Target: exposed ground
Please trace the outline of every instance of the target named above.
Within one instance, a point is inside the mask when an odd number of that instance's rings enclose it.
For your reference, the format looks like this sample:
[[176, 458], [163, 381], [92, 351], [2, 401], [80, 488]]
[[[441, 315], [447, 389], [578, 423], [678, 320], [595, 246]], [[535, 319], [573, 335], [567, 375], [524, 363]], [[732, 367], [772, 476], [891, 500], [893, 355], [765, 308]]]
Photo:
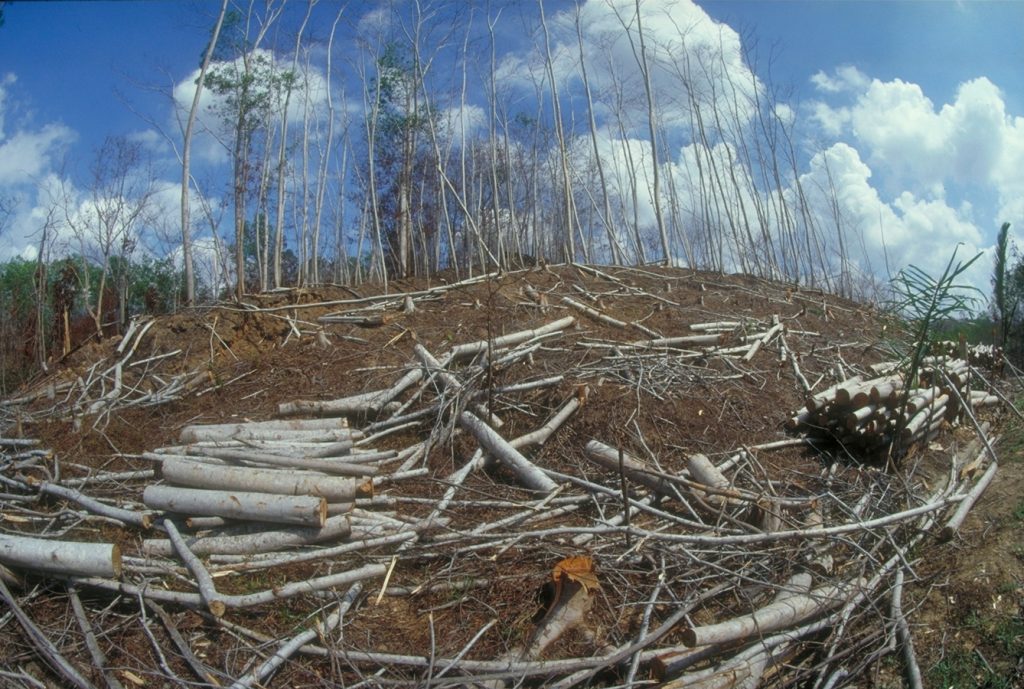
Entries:
[[[885, 344], [897, 335], [876, 310], [833, 297], [749, 278], [653, 268], [588, 270], [562, 267], [515, 273], [434, 293], [445, 281], [391, 283], [388, 292], [414, 294], [414, 311], [404, 312], [405, 299], [358, 301], [381, 293], [380, 287], [294, 291], [250, 299], [249, 308], [225, 306], [160, 318], [139, 341], [135, 361], [167, 355], [126, 371], [122, 403], [94, 404], [110, 391], [96, 376], [121, 343], [110, 340], [81, 347], [2, 409], [7, 435], [35, 438], [54, 452], [41, 468], [1, 465], [5, 474], [55, 480], [152, 467], [138, 455], [176, 442], [185, 425], [275, 418], [280, 404], [300, 400], [328, 400], [388, 387], [415, 363], [414, 343], [439, 356], [455, 345], [494, 338], [573, 314], [577, 323], [561, 336], [544, 340], [534, 354], [488, 378], [463, 371], [463, 380], [480, 390], [565, 373], [559, 385], [494, 399], [506, 440], [534, 430], [569, 398], [585, 395], [585, 405], [530, 458], [542, 467], [617, 488], [620, 478], [587, 462], [582, 449], [592, 439], [620, 447], [674, 475], [684, 469], [687, 456], [701, 452], [718, 465], [740, 450], [787, 438], [782, 425], [805, 401], [792, 367], [774, 341], [746, 362], [724, 356], [649, 356], [615, 350], [612, 345], [660, 336], [692, 336], [691, 324], [721, 321], [742, 322], [723, 345], [743, 344], [742, 335], [764, 331], [778, 315], [803, 374], [816, 392], [893, 356]], [[673, 565], [656, 585], [662, 544], [626, 543], [618, 531], [581, 544], [566, 537], [437, 555], [424, 551], [398, 562], [388, 582], [392, 590], [377, 601], [380, 581], [369, 581], [358, 611], [344, 626], [344, 648], [445, 658], [473, 644], [467, 658], [499, 659], [527, 639], [544, 613], [544, 586], [561, 557], [593, 556], [603, 591], [584, 633], [569, 634], [546, 652], [544, 658], [588, 658], [636, 637], [647, 609], [653, 626], [669, 615], [675, 601], [728, 579], [754, 601], [762, 594], [749, 581], [777, 582], [798, 559], [796, 550], [775, 549], [766, 568], [779, 567], [778, 578], [759, 570], [700, 569], [714, 558], [698, 555], [690, 572]], [[998, 475], [952, 544], [926, 538], [908, 553], [904, 601], [926, 686], [1020, 686], [1024, 679], [1024, 458], [1024, 433], [1010, 411], [985, 411], [1000, 435]], [[82, 597], [110, 666], [124, 685], [160, 686], [172, 674], [197, 682], [160, 625], [139, 623], [139, 600], [85, 589]], [[753, 452], [744, 471], [787, 496], [814, 492], [829, 465], [843, 486], [882, 485], [881, 501], [900, 480], [882, 459], [838, 448], [794, 446]], [[898, 654], [883, 655], [888, 629], [879, 638], [858, 631], [856, 653], [881, 659], [864, 667], [857, 655], [821, 664], [830, 637], [820, 635], [764, 678], [762, 685], [813, 684], [849, 666], [856, 686], [900, 686], [902, 665]], [[47, 498], [34, 505], [0, 501], [0, 530], [15, 533], [66, 530], [66, 538], [117, 542], [126, 555], [138, 554], [143, 534], [103, 522], [59, 517], [60, 502]], [[266, 648], [192, 611], [170, 607], [174, 625], [222, 684], [241, 674]], [[98, 685], [105, 681], [90, 659], [63, 584], [29, 578], [27, 591], [16, 591], [22, 606], [62, 651]], [[465, 433], [430, 447], [425, 475], [383, 485], [380, 495], [396, 498], [400, 516], [424, 518], [432, 505], [448, 487], [445, 478], [468, 461], [478, 445]], [[496, 502], [527, 501], [531, 497], [506, 470], [494, 468], [468, 476], [456, 499], [491, 503], [451, 510], [451, 532], [462, 532], [510, 514]], [[230, 612], [226, 620], [280, 639], [304, 629], [325, 601], [304, 595], [268, 607]], [[32, 686], [22, 675], [59, 687], [10, 615], [0, 615], [1, 685]], [[918, 489], [948, 473], [948, 453], [974, 434], [963, 427], [949, 428], [909, 454], [898, 470]], [[273, 686], [349, 685], [360, 678], [342, 662], [299, 654], [267, 683]], [[276, 569], [245, 579], [224, 576], [218, 580], [228, 593], [255, 590], [330, 571], [331, 562], [311, 569]], [[373, 447], [398, 450], [429, 437], [443, 439], [444, 417], [382, 437]], [[530, 527], [594, 527], [610, 505], [597, 501]], [[696, 622], [743, 610], [748, 600], [716, 600], [694, 611]], [[631, 325], [616, 327], [587, 317], [560, 301], [567, 296]], [[143, 482], [95, 488], [104, 497], [138, 502]], [[422, 670], [383, 665], [387, 681], [423, 682]], [[174, 400], [148, 406], [127, 403], [174, 383]], [[585, 680], [610, 685], [624, 682], [624, 668]], [[390, 562], [391, 551], [369, 552], [359, 562]], [[656, 605], [645, 605], [653, 586], [663, 586]], [[320, 323], [320, 317], [341, 312], [345, 322]], [[637, 685], [651, 675], [645, 665], [635, 677]], [[671, 631], [661, 645], [679, 643]]]

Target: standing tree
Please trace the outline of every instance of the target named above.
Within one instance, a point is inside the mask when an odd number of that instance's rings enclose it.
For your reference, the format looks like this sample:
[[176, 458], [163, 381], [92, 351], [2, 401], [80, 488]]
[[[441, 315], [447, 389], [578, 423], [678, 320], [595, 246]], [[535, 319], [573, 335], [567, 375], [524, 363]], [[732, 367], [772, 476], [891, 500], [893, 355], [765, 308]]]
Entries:
[[[272, 54], [259, 48], [269, 29], [283, 11], [283, 2], [275, 7], [272, 0], [268, 0], [262, 17], [257, 17], [251, 2], [247, 17], [231, 11], [225, 19], [226, 40], [219, 43], [213, 52], [217, 64], [210, 69], [203, 83], [221, 98], [220, 113], [228, 131], [225, 144], [231, 152], [232, 168], [232, 189], [234, 205], [235, 263], [236, 278], [235, 299], [241, 300], [245, 292], [245, 233], [247, 222], [247, 200], [252, 169], [253, 149], [258, 130], [269, 120], [274, 92], [282, 75], [278, 71]], [[253, 39], [249, 40], [250, 26], [255, 21], [258, 25]]]
[[415, 272], [413, 236], [414, 216], [414, 194], [429, 185], [422, 185], [417, 173], [434, 170], [437, 165], [427, 159], [430, 155], [424, 144], [430, 128], [431, 112], [420, 100], [417, 77], [419, 66], [394, 43], [387, 43], [377, 61], [377, 74], [372, 95], [372, 107], [368, 114], [372, 119], [367, 125], [369, 151], [367, 177], [372, 187], [371, 196], [375, 203], [374, 216], [379, 228], [386, 269], [392, 276], [405, 277]]
[[191, 224], [189, 198], [191, 185], [190, 162], [193, 131], [199, 108], [201, 96], [209, 66], [216, 48], [219, 35], [227, 12], [228, 0], [223, 0], [222, 6], [214, 27], [209, 44], [204, 51], [192, 104], [189, 113], [183, 136], [182, 164], [181, 217], [182, 248], [185, 273], [186, 305], [193, 306], [195, 301], [195, 278], [191, 237]]

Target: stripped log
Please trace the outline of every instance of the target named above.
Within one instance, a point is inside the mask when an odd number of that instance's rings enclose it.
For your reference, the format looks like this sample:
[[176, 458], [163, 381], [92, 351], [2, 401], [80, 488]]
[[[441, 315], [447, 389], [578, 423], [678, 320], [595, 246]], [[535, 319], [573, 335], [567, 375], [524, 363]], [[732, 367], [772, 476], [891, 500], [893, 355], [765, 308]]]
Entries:
[[486, 423], [467, 410], [459, 416], [459, 424], [474, 436], [482, 448], [515, 474], [526, 487], [539, 492], [549, 493], [557, 489], [557, 484], [535, 465], [512, 446]]
[[731, 483], [722, 473], [705, 455], [698, 453], [687, 457], [687, 465], [692, 481], [713, 488], [716, 492], [702, 492], [701, 497], [711, 504], [718, 506], [727, 502]]
[[228, 440], [240, 435], [252, 437], [265, 433], [268, 440], [278, 431], [315, 431], [348, 429], [348, 422], [344, 419], [306, 419], [302, 420], [272, 420], [256, 422], [245, 422], [214, 424], [197, 424], [185, 426], [180, 433], [181, 443], [190, 443], [213, 440]]
[[214, 516], [235, 519], [318, 527], [323, 527], [326, 519], [327, 502], [324, 498], [307, 495], [286, 495], [257, 492], [245, 492], [198, 489], [169, 486], [152, 485], [145, 488], [142, 501], [150, 508], [187, 515]]
[[115, 544], [47, 540], [25, 536], [2, 534], [0, 538], [0, 563], [11, 568], [33, 572], [59, 575], [97, 577], [120, 577], [122, 564], [120, 548]]
[[[644, 486], [663, 496], [680, 499], [679, 492], [670, 480], [649, 473], [647, 464], [623, 451], [621, 469], [624, 475], [634, 482]], [[620, 469], [619, 450], [592, 438], [585, 447], [585, 456], [604, 468], [617, 473]]]
[[[275, 524], [256, 524], [227, 527], [212, 533], [185, 537], [185, 543], [192, 552], [200, 556], [232, 554], [241, 555], [270, 552], [304, 546], [338, 541], [348, 537], [351, 532], [351, 523], [347, 514], [327, 518], [322, 528], [285, 527]], [[149, 557], [165, 557], [174, 554], [172, 544], [167, 539], [145, 539], [142, 546], [142, 552]], [[346, 511], [351, 511], [350, 504]]]
[[838, 606], [861, 586], [863, 582], [859, 580], [854, 582], [820, 587], [806, 594], [790, 596], [761, 608], [747, 615], [714, 624], [683, 629], [682, 642], [691, 647], [730, 643], [756, 635], [787, 628]]
[[495, 338], [489, 341], [485, 340], [454, 346], [450, 353], [451, 360], [455, 361], [477, 355], [486, 351], [518, 345], [533, 339], [565, 330], [576, 322], [573, 316], [568, 316], [544, 325], [536, 329], [519, 331]]
[[[312, 457], [283, 455], [244, 449], [202, 447], [193, 445], [184, 447], [187, 454], [215, 458], [235, 462], [261, 464], [273, 467], [288, 467], [316, 471], [335, 476], [366, 477], [375, 476], [379, 471], [376, 467], [354, 462]], [[394, 450], [387, 453], [374, 453], [371, 459], [362, 461], [375, 461], [391, 458], [398, 454]], [[345, 460], [356, 460], [360, 455], [348, 455]]]
[[372, 483], [312, 472], [299, 472], [269, 469], [259, 469], [202, 464], [169, 457], [163, 459], [161, 465], [161, 476], [172, 485], [196, 488], [291, 495], [308, 495], [325, 498], [330, 502], [351, 502], [357, 498], [373, 497]]

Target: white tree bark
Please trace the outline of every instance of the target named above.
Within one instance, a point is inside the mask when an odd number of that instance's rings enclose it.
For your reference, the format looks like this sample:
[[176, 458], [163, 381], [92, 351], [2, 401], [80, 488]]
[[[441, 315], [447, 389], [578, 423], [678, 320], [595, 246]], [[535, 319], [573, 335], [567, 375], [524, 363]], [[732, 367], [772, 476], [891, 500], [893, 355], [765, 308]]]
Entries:
[[190, 443], [204, 441], [221, 441], [244, 437], [248, 439], [279, 440], [281, 432], [295, 433], [331, 431], [352, 435], [346, 419], [274, 420], [259, 422], [244, 422], [217, 424], [191, 425], [183, 428], [180, 435], [180, 443]]
[[109, 577], [119, 577], [121, 572], [121, 555], [119, 547], [115, 544], [47, 540], [32, 537], [3, 534], [0, 538], [0, 564], [13, 568], [35, 572], [65, 575]]
[[372, 483], [311, 472], [298, 472], [282, 470], [243, 468], [205, 464], [174, 458], [164, 458], [161, 467], [162, 478], [173, 485], [188, 487], [220, 490], [269, 493], [284, 495], [306, 495], [322, 497], [331, 502], [351, 502], [357, 497], [372, 497]]
[[474, 436], [482, 448], [496, 458], [506, 467], [516, 475], [522, 483], [532, 490], [549, 493], [557, 489], [557, 484], [552, 480], [539, 468], [514, 448], [486, 423], [470, 412], [463, 412], [459, 418], [460, 425]]
[[145, 488], [143, 500], [147, 507], [191, 516], [215, 516], [233, 519], [323, 527], [326, 519], [327, 502], [324, 498], [305, 495], [285, 495], [255, 492], [224, 491], [186, 488], [171, 486], [152, 485]]
[[[282, 527], [276, 524], [256, 524], [223, 528], [209, 535], [185, 536], [185, 542], [190, 550], [198, 556], [207, 556], [213, 554], [229, 554], [244, 555], [270, 552], [309, 545], [337, 541], [345, 538], [352, 532], [348, 514], [328, 518], [322, 528], [294, 527]], [[142, 548], [144, 554], [151, 557], [166, 557], [173, 554], [172, 544], [167, 539], [145, 539]]]
[[804, 595], [797, 594], [783, 598], [755, 611], [751, 614], [714, 624], [684, 629], [681, 640], [690, 647], [728, 643], [768, 632], [784, 629], [837, 606], [844, 602], [861, 584], [859, 580], [854, 582], [820, 587]]

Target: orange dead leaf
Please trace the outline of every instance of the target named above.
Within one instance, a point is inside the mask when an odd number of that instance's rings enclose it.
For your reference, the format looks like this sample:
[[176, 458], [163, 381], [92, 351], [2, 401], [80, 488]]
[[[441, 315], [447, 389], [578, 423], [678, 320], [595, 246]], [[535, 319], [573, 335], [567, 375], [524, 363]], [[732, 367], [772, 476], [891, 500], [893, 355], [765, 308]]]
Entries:
[[573, 556], [562, 560], [554, 566], [553, 577], [556, 584], [561, 584], [562, 577], [579, 583], [586, 591], [601, 588], [599, 583], [592, 558], [588, 556]]

